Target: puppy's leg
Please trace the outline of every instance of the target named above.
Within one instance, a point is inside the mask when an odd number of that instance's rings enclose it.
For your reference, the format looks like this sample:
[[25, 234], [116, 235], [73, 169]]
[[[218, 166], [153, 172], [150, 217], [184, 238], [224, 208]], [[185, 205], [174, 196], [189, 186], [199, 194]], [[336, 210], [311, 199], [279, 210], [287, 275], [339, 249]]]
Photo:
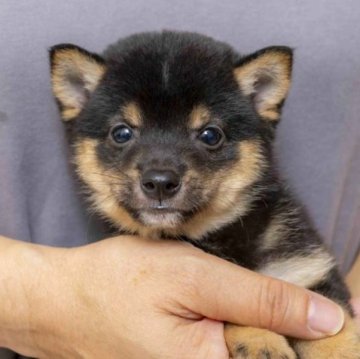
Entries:
[[343, 330], [337, 335], [323, 339], [311, 341], [298, 340], [294, 340], [292, 344], [301, 359], [360, 359], [360, 334], [355, 322], [350, 316], [347, 316]]
[[251, 327], [243, 327], [230, 324], [226, 324], [225, 329], [225, 338], [230, 354], [230, 358], [235, 359], [296, 359], [296, 355], [285, 337], [264, 329], [260, 329]]
[[310, 288], [310, 289], [323, 295], [333, 300], [341, 305], [344, 309], [346, 318], [344, 327], [341, 332], [334, 336], [319, 340], [313, 341], [293, 341], [293, 346], [301, 359], [360, 359], [360, 331], [356, 324], [352, 314], [352, 309], [349, 303], [350, 299], [350, 294], [336, 267], [329, 272], [327, 277], [316, 285]]

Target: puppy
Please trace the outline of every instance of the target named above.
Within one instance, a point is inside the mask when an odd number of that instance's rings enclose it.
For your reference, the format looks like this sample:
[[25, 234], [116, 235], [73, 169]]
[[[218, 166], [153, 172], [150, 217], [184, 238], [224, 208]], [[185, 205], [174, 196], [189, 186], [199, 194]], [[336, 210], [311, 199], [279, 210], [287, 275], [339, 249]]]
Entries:
[[70, 44], [56, 45], [50, 51], [52, 89], [68, 131], [73, 150], [73, 162], [94, 209], [120, 231], [147, 236], [187, 240], [205, 251], [234, 262], [249, 269], [294, 283], [324, 295], [340, 304], [347, 314], [345, 327], [338, 335], [318, 341], [306, 341], [289, 339], [263, 329], [227, 325], [225, 334], [231, 358], [360, 359], [360, 341], [353, 322], [348, 291], [332, 257], [325, 248], [301, 206], [280, 178], [274, 163], [272, 146], [276, 127], [291, 83], [292, 49], [275, 45], [246, 56], [240, 55], [228, 45], [195, 33], [165, 31], [132, 35], [113, 44], [100, 56]]

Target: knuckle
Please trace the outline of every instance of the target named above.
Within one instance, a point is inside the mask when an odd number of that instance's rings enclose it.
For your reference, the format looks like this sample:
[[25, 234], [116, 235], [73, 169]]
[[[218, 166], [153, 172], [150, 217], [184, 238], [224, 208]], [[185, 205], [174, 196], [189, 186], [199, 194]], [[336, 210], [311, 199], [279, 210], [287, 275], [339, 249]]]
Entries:
[[283, 328], [286, 322], [289, 310], [290, 298], [289, 289], [286, 283], [278, 280], [270, 280], [265, 284], [264, 284], [261, 290], [259, 308], [259, 318], [260, 326], [275, 331], [281, 328]]
[[177, 276], [179, 280], [185, 295], [196, 295], [202, 282], [206, 274], [205, 267], [203, 261], [199, 256], [191, 254], [186, 254], [182, 259], [181, 264], [181, 268], [177, 268]]

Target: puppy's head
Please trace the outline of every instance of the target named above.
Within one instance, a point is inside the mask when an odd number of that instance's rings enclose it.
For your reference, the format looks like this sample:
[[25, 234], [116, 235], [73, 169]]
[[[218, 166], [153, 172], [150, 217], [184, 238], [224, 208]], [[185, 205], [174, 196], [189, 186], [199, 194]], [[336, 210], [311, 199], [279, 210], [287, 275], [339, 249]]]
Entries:
[[134, 35], [111, 46], [100, 56], [73, 45], [57, 45], [50, 50], [52, 87], [63, 119], [71, 130], [75, 164], [80, 177], [87, 187], [94, 207], [101, 214], [124, 229], [137, 233], [162, 232], [174, 235], [183, 235], [197, 239], [246, 213], [254, 196], [251, 190], [259, 183], [269, 167], [269, 141], [290, 85], [292, 51], [285, 47], [270, 47], [243, 58], [227, 45], [197, 34], [187, 33], [164, 32]]

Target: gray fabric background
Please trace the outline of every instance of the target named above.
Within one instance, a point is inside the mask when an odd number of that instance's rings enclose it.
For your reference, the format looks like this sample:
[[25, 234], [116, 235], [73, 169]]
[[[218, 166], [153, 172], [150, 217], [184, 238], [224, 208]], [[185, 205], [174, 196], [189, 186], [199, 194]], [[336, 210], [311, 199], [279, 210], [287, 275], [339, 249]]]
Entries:
[[285, 108], [277, 143], [280, 165], [295, 190], [307, 206], [318, 228], [339, 259], [343, 270], [347, 270], [359, 249], [360, 239], [360, 143], [360, 2], [356, 0], [337, 1], [321, 0], [284, 1], [270, 0], [194, 0], [190, 1], [148, 0], [80, 0], [74, 1], [30, 0], [0, 1], [0, 233], [11, 237], [33, 242], [67, 246], [85, 243], [92, 230], [77, 197], [67, 164], [63, 129], [50, 92], [47, 50], [51, 45], [62, 42], [73, 42], [92, 51], [101, 51], [108, 44], [123, 36], [140, 31], [168, 28], [198, 31], [229, 42], [244, 53], [275, 44], [288, 45], [296, 49], [293, 87]]

